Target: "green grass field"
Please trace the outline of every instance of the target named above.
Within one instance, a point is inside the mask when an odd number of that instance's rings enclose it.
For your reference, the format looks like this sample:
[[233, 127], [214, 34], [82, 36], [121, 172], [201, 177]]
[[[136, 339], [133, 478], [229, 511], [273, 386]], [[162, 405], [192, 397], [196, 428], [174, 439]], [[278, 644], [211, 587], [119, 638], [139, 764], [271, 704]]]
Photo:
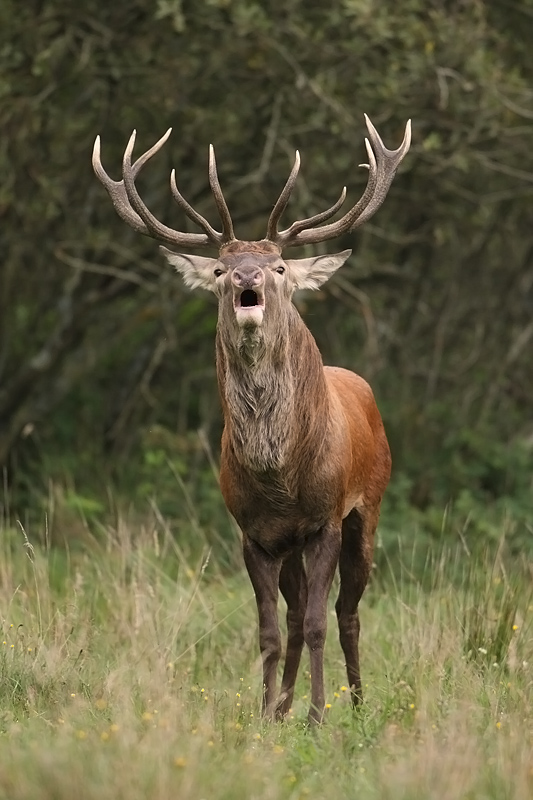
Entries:
[[264, 723], [260, 717], [260, 672], [254, 599], [240, 559], [237, 537], [222, 560], [207, 548], [199, 528], [195, 547], [183, 553], [157, 513], [151, 521], [112, 524], [94, 537], [87, 532], [69, 548], [48, 548], [45, 535], [8, 524], [0, 532], [0, 799], [99, 800], [250, 798], [404, 798], [528, 800], [533, 796], [533, 641], [531, 575], [527, 563], [506, 563], [500, 554], [477, 559], [462, 548], [431, 552], [416, 575], [408, 565], [380, 566], [362, 603], [362, 663], [365, 705], [355, 714], [348, 705], [343, 663], [332, 609], [326, 657], [328, 721], [316, 730], [307, 729], [309, 675], [304, 657], [293, 709], [285, 724]]

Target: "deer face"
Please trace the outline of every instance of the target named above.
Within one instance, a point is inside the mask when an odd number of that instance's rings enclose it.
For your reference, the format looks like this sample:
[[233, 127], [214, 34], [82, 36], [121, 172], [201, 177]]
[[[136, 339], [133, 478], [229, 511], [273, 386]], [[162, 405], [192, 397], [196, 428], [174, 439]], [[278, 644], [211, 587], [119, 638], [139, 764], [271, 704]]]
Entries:
[[206, 289], [215, 293], [219, 300], [219, 313], [232, 320], [239, 328], [260, 327], [267, 324], [275, 324], [284, 305], [289, 305], [295, 289], [318, 289], [345, 261], [352, 251], [348, 250], [338, 254], [318, 256], [312, 258], [284, 260], [279, 252], [272, 252], [273, 248], [268, 247], [269, 252], [261, 252], [258, 248], [259, 243], [239, 242], [239, 252], [221, 253], [218, 258], [206, 258], [201, 256], [177, 254], [164, 247], [160, 248], [169, 262], [180, 272], [189, 287]]

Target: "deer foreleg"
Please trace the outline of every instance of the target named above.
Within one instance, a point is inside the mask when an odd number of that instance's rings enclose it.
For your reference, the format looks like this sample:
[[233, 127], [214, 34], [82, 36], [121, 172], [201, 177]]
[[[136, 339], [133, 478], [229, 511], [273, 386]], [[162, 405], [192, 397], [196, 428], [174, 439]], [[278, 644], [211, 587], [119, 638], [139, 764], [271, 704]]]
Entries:
[[286, 559], [281, 570], [279, 584], [281, 592], [287, 604], [287, 643], [286, 656], [280, 695], [277, 706], [276, 713], [279, 718], [284, 717], [291, 707], [294, 695], [295, 683], [304, 643], [303, 625], [307, 601], [307, 582], [301, 553], [297, 552]]
[[308, 717], [310, 723], [322, 722], [325, 704], [323, 668], [324, 647], [327, 628], [327, 600], [339, 558], [341, 546], [341, 524], [328, 523], [321, 532], [312, 541], [306, 550], [306, 567], [308, 586], [308, 594], [307, 607], [304, 620], [304, 638], [310, 652], [311, 678], [311, 705]]
[[273, 717], [276, 703], [276, 673], [281, 653], [281, 639], [277, 615], [277, 607], [279, 578], [282, 560], [273, 558], [250, 538], [243, 535], [243, 552], [245, 564], [255, 593], [258, 612], [260, 650], [263, 664], [263, 715]]

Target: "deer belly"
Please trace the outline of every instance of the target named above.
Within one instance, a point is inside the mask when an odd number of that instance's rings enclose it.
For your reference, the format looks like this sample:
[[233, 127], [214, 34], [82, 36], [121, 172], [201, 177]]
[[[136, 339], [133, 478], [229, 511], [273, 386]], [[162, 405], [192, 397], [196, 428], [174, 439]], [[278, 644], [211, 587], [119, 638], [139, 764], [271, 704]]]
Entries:
[[355, 491], [346, 496], [344, 507], [343, 515], [343, 519], [355, 508], [359, 510], [363, 508], [364, 504], [364, 494], [359, 491]]

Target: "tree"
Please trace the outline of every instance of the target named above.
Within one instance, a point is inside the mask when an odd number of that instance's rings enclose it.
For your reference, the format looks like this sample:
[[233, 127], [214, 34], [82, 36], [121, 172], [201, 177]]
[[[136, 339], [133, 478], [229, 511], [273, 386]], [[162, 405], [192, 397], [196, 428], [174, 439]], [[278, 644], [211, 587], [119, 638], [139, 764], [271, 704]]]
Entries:
[[362, 111], [367, 111], [390, 146], [398, 145], [407, 116], [414, 119], [414, 146], [377, 217], [364, 230], [337, 243], [355, 250], [350, 263], [321, 295], [299, 300], [326, 359], [356, 369], [371, 379], [383, 410], [397, 466], [413, 476], [412, 498], [419, 503], [453, 492], [467, 478], [484, 492], [489, 476], [473, 476], [468, 464], [480, 458], [478, 442], [531, 438], [533, 251], [529, 207], [532, 190], [528, 30], [533, 12], [531, 0], [508, 13], [504, 2], [376, 4], [363, 0], [336, 0], [328, 5], [288, 1], [220, 0], [98, 3], [6, 1], [0, 23], [9, 36], [0, 52], [0, 79], [2, 262], [0, 281], [0, 460], [14, 477], [39, 453], [75, 447], [78, 454], [95, 441], [120, 455], [138, 444], [139, 433], [154, 424], [182, 432], [198, 425], [218, 426], [212, 351], [215, 309], [207, 299], [188, 294], [159, 261], [154, 244], [133, 234], [116, 216], [89, 166], [94, 135], [102, 133], [104, 165], [116, 176], [131, 128], [139, 129], [139, 152], [173, 125], [174, 136], [140, 182], [145, 199], [159, 217], [179, 226], [187, 224], [172, 204], [167, 175], [175, 165], [181, 189], [202, 214], [213, 216], [205, 157], [209, 140], [215, 141], [223, 186], [240, 237], [261, 238], [270, 207], [285, 179], [296, 147], [303, 155], [302, 181], [286, 216], [303, 217], [332, 203], [345, 182], [351, 199], [361, 191], [367, 175], [355, 166], [364, 156]]

